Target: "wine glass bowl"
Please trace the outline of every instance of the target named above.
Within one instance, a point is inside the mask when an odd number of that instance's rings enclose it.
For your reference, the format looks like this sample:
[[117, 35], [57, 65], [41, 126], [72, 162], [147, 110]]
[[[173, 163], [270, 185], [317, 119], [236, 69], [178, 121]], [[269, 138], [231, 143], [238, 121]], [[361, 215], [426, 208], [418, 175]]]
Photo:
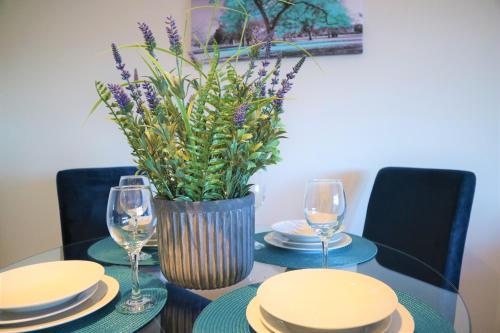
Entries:
[[121, 176], [119, 182], [119, 186], [140, 185], [150, 186], [150, 184], [149, 180], [146, 176], [140, 175], [124, 175], [126, 176]]
[[255, 209], [256, 209], [260, 208], [263, 204], [266, 198], [266, 187], [264, 184], [260, 184], [256, 183], [251, 186], [250, 190], [253, 194], [254, 192], [255, 200]]
[[307, 183], [305, 194], [304, 213], [306, 221], [315, 232], [321, 240], [323, 247], [323, 268], [327, 268], [328, 264], [328, 243], [335, 233], [341, 226], [344, 218], [346, 207], [346, 201], [342, 181], [334, 179], [313, 179]]
[[149, 186], [137, 185], [130, 185], [128, 186], [119, 186], [111, 188], [108, 201], [107, 212], [107, 226], [114, 241], [121, 246], [128, 252], [131, 263], [132, 271], [132, 291], [128, 298], [119, 302], [116, 307], [121, 312], [126, 314], [139, 313], [149, 310], [154, 306], [155, 302], [153, 295], [141, 293], [138, 277], [138, 262], [140, 252], [143, 246], [154, 233], [157, 221], [154, 209], [151, 190]]
[[[121, 176], [119, 182], [119, 186], [128, 186], [139, 185], [150, 186], [153, 192], [153, 188], [152, 188], [149, 180], [147, 176], [141, 175], [123, 175], [125, 176]], [[139, 260], [141, 261], [148, 260], [152, 258], [152, 255], [146, 252], [142, 251], [139, 255]], [[156, 234], [155, 232], [151, 238], [155, 238]]]

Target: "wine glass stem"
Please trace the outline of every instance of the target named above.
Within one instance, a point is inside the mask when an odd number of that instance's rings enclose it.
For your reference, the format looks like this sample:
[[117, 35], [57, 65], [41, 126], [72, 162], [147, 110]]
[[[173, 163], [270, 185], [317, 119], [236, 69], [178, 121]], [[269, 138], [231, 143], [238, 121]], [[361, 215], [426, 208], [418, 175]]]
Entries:
[[130, 254], [132, 278], [132, 289], [131, 296], [130, 300], [133, 302], [139, 302], [142, 298], [139, 282], [138, 272], [139, 255], [140, 251], [134, 251], [130, 253]]
[[324, 238], [321, 239], [322, 243], [323, 261], [323, 268], [328, 268], [328, 239]]

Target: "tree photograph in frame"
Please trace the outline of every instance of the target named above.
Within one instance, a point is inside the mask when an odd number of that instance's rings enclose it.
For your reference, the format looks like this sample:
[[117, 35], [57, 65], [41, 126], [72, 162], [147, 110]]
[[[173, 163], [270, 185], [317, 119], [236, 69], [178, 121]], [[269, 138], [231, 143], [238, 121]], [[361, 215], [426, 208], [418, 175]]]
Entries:
[[303, 55], [305, 50], [313, 56], [328, 55], [359, 54], [363, 52], [363, 23], [362, 0], [207, 0], [192, 0], [191, 27], [191, 51], [197, 59], [206, 60], [205, 50], [210, 54], [216, 44], [219, 49], [221, 59], [226, 59], [237, 53], [240, 59], [247, 57], [249, 50], [245, 47], [268, 40], [273, 40], [272, 51], [274, 55], [280, 54], [284, 57], [294, 57]]

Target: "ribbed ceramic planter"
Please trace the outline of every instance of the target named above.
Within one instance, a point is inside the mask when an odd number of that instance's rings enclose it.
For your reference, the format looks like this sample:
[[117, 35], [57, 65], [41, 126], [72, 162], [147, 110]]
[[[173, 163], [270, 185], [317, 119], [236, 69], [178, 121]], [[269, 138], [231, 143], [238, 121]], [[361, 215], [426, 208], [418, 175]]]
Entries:
[[194, 202], [179, 202], [160, 199], [155, 199], [155, 208], [158, 215], [158, 227], [157, 225], [160, 265], [162, 272], [169, 281], [185, 288], [196, 289], [214, 289], [230, 286], [244, 279], [250, 272], [253, 266], [254, 234], [255, 227], [254, 200], [255, 195], [251, 194], [243, 198], [216, 201]]

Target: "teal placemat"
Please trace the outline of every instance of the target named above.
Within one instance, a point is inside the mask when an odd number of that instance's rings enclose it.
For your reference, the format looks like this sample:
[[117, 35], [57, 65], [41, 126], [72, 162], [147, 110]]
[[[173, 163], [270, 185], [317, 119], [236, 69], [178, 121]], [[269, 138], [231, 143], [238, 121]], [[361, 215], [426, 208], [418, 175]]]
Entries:
[[[110, 236], [91, 245], [87, 251], [87, 254], [92, 258], [98, 261], [105, 263], [120, 265], [125, 265], [129, 266], [130, 262], [128, 259], [126, 251], [118, 245], [116, 243]], [[150, 254], [153, 256], [149, 259], [145, 260], [140, 260], [138, 265], [159, 265], [158, 250], [157, 248], [143, 248], [142, 251]]]
[[[322, 254], [319, 252], [305, 252], [283, 249], [267, 244], [264, 239], [266, 232], [255, 234], [254, 239], [263, 245], [258, 247], [254, 252], [254, 259], [259, 262], [286, 267], [291, 269], [314, 268], [322, 268]], [[370, 260], [377, 254], [377, 246], [372, 242], [359, 236], [349, 234], [352, 238], [352, 243], [344, 248], [331, 250], [329, 251], [328, 262], [329, 268], [337, 268], [350, 266]]]
[[[252, 285], [238, 289], [223, 296], [210, 303], [202, 312], [198, 317], [194, 325], [193, 333], [253, 333], [246, 319], [246, 308], [251, 299], [256, 295], [258, 285]], [[415, 333], [451, 333], [455, 331], [448, 321], [445, 319], [431, 307], [419, 299], [404, 292], [396, 291], [400, 303], [404, 305], [412, 315], [415, 322]]]
[[120, 290], [115, 300], [96, 312], [72, 322], [44, 330], [39, 332], [51, 332], [64, 333], [68, 332], [87, 333], [115, 332], [125, 333], [134, 332], [148, 323], [162, 310], [167, 300], [167, 291], [161, 281], [156, 277], [147, 273], [140, 273], [140, 277], [141, 289], [153, 294], [157, 297], [157, 304], [149, 311], [141, 314], [127, 315], [119, 313], [115, 309], [116, 303], [130, 292], [131, 288], [131, 273], [129, 268], [113, 266], [105, 268], [106, 274], [116, 279], [120, 285]]

